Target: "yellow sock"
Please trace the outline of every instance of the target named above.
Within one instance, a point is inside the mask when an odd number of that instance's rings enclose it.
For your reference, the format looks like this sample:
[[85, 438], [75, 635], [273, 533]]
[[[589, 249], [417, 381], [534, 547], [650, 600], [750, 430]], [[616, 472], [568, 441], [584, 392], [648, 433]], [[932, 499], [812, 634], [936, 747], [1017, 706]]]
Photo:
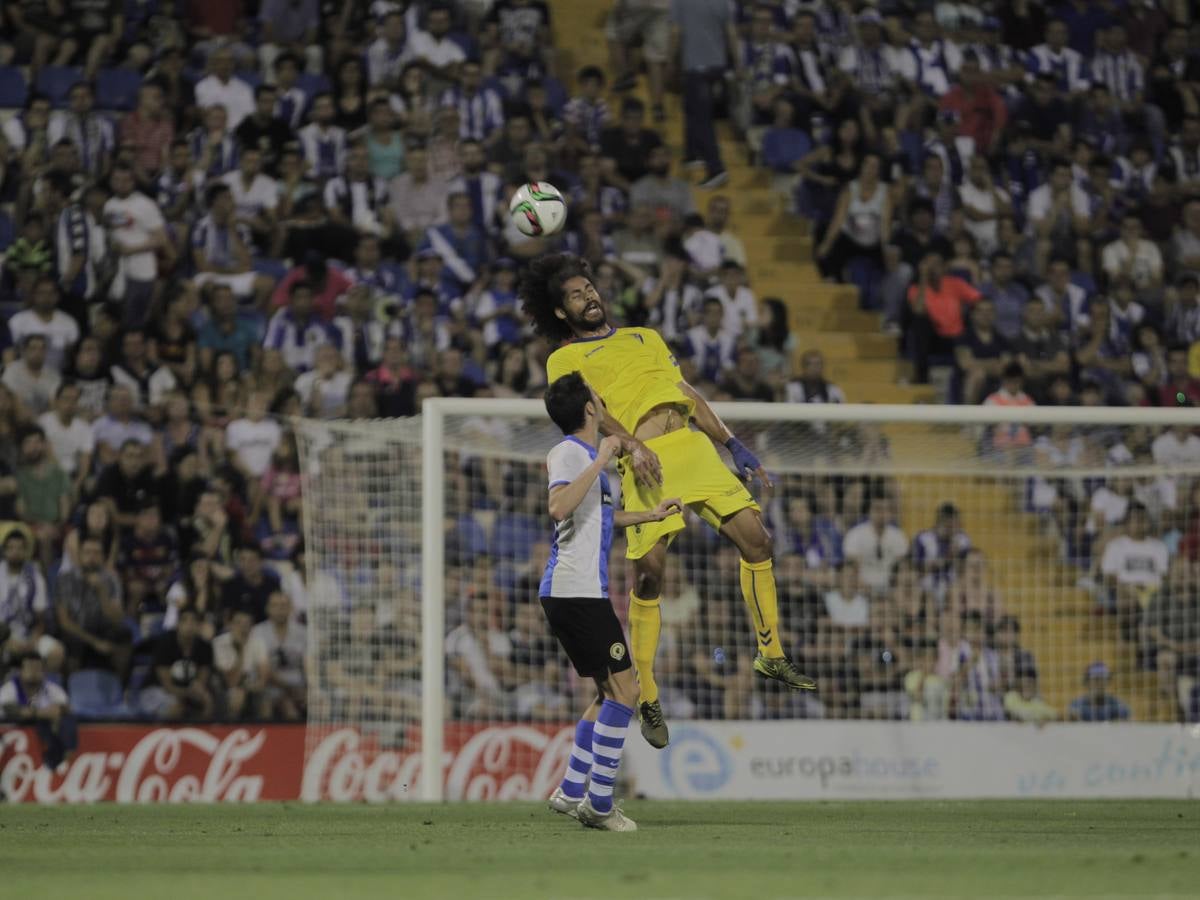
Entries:
[[660, 598], [642, 599], [631, 593], [630, 597], [629, 618], [631, 651], [639, 679], [640, 703], [652, 702], [658, 699], [658, 689], [654, 678], [653, 669], [661, 627]]
[[750, 563], [742, 559], [740, 569], [740, 582], [744, 600], [754, 623], [758, 648], [765, 657], [780, 657], [784, 655], [778, 632], [778, 610], [776, 586], [773, 574], [773, 566], [770, 560], [758, 563]]

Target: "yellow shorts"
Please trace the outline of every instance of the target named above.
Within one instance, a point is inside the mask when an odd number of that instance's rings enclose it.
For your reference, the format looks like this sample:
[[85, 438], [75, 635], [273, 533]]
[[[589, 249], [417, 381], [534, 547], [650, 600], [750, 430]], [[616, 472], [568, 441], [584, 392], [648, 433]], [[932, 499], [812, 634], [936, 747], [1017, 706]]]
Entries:
[[[748, 489], [724, 463], [710, 439], [702, 433], [686, 427], [646, 441], [646, 446], [657, 454], [661, 464], [663, 481], [659, 487], [647, 487], [636, 483], [631, 466], [621, 464], [623, 508], [627, 511], [651, 511], [662, 499], [677, 497], [713, 528], [718, 530], [724, 520], [743, 509], [760, 509]], [[675, 514], [662, 521], [626, 527], [627, 558], [632, 560], [644, 557], [664, 536], [669, 540], [685, 527], [683, 515]]]

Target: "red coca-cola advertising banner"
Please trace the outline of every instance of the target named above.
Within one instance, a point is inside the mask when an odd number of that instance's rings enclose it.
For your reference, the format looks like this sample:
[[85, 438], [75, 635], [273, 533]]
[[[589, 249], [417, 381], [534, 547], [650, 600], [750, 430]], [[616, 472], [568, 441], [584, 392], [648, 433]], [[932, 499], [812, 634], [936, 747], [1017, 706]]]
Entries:
[[[53, 771], [42, 766], [39, 739], [31, 729], [0, 727], [0, 790], [8, 802], [56, 804], [100, 802], [246, 802], [287, 800], [357, 802], [387, 802], [418, 798], [421, 777], [419, 735], [410, 733], [401, 747], [388, 747], [375, 736], [351, 727], [324, 727], [311, 733], [302, 725], [236, 725], [180, 726], [81, 725], [78, 752], [70, 764]], [[445, 730], [442, 776], [448, 800], [543, 799], [554, 789], [569, 756], [573, 732], [571, 725], [493, 723], [483, 724], [450, 723]]]

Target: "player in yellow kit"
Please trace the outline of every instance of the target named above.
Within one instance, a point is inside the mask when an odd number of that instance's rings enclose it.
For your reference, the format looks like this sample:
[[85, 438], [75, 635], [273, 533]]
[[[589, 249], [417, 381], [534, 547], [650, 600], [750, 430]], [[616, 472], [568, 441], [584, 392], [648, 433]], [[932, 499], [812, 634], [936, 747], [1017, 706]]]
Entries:
[[[779, 638], [776, 588], [772, 568], [772, 545], [757, 505], [741, 478], [755, 477], [769, 485], [768, 476], [752, 452], [735, 437], [706, 402], [683, 378], [674, 357], [657, 331], [642, 327], [614, 328], [608, 321], [604, 302], [593, 285], [588, 262], [572, 254], [552, 254], [534, 260], [520, 290], [525, 310], [540, 331], [557, 347], [546, 362], [549, 383], [577, 370], [605, 403], [601, 432], [622, 438], [621, 470], [623, 505], [627, 511], [652, 511], [664, 497], [677, 497], [738, 548], [741, 556], [741, 590], [754, 627], [758, 651], [753, 666], [757, 672], [797, 690], [814, 690], [816, 682], [800, 672], [783, 651]], [[640, 682], [639, 710], [643, 735], [654, 747], [665, 747], [669, 739], [652, 670], [661, 626], [659, 606], [666, 550], [674, 535], [685, 527], [682, 514], [673, 514], [662, 521], [626, 528], [627, 556], [633, 562], [636, 579], [629, 612], [631, 650]], [[713, 443], [728, 447], [738, 472], [736, 477], [723, 462]]]

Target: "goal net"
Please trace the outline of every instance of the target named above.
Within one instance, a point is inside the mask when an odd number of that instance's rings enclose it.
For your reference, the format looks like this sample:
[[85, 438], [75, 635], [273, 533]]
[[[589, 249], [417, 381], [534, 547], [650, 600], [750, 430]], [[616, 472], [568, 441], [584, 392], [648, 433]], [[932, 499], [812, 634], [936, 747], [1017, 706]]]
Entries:
[[[1193, 410], [1062, 409], [718, 404], [718, 412], [770, 471], [774, 486], [753, 488], [774, 543], [781, 630], [788, 653], [820, 684], [815, 694], [791, 694], [753, 676], [754, 638], [741, 598], [737, 551], [692, 515], [668, 554], [656, 675], [667, 720], [774, 720], [1043, 721], [1112, 719], [1165, 722], [1200, 716], [1195, 664], [1200, 638], [1200, 444]], [[577, 678], [547, 630], [536, 595], [553, 533], [546, 509], [545, 453], [560, 439], [537, 400], [428, 400], [421, 420], [300, 423], [311, 651], [309, 754], [321, 756], [306, 797], [367, 800], [544, 797], [554, 788], [570, 746], [571, 726], [594, 692]], [[614, 606], [624, 623], [633, 574], [618, 533], [608, 568]]]

